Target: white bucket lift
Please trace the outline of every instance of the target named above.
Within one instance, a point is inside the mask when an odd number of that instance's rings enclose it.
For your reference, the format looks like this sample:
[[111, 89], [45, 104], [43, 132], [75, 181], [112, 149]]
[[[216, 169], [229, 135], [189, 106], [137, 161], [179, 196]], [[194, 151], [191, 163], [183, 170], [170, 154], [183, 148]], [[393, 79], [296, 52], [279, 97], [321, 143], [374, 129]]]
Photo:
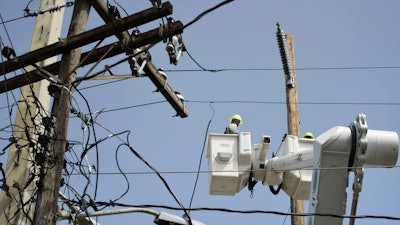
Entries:
[[209, 193], [212, 195], [228, 195], [233, 196], [246, 186], [250, 175], [252, 161], [251, 142], [250, 132], [242, 132], [238, 134], [208, 134], [208, 140], [206, 156], [209, 160], [210, 180], [210, 186]]
[[[265, 159], [271, 145], [271, 140], [269, 136], [263, 136], [261, 143], [252, 145], [249, 131], [237, 134], [209, 134], [206, 155], [209, 159], [210, 181], [210, 195], [234, 195], [243, 189], [249, 183], [249, 191], [256, 180], [268, 186], [280, 185], [285, 192], [294, 199], [309, 200], [309, 212], [317, 215], [308, 217], [308, 225], [341, 225], [344, 219], [340, 217], [332, 217], [318, 216], [323, 214], [344, 215], [346, 211], [347, 194], [346, 190], [349, 180], [349, 171], [354, 173], [353, 186], [353, 197], [350, 215], [356, 215], [358, 200], [362, 187], [365, 166], [393, 167], [397, 163], [399, 152], [399, 138], [397, 132], [374, 130], [368, 129], [365, 115], [361, 114], [347, 127], [339, 126], [332, 128], [314, 139], [299, 138], [288, 134], [280, 146], [277, 156], [270, 159]], [[354, 224], [354, 218], [350, 218], [350, 224]]]

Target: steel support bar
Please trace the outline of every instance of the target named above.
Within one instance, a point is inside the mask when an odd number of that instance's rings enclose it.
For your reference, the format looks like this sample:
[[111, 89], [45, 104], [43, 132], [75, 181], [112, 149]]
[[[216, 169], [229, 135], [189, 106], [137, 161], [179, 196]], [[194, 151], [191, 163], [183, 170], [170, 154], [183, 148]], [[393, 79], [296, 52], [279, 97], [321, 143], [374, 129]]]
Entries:
[[134, 27], [136, 27], [168, 15], [172, 14], [172, 5], [168, 2], [163, 4], [161, 8], [150, 8], [127, 17], [117, 20], [84, 33], [60, 40], [60, 41], [51, 45], [30, 52], [0, 64], [0, 76], [16, 70], [43, 60], [70, 50], [98, 41], [115, 34], [116, 33], [120, 33]]

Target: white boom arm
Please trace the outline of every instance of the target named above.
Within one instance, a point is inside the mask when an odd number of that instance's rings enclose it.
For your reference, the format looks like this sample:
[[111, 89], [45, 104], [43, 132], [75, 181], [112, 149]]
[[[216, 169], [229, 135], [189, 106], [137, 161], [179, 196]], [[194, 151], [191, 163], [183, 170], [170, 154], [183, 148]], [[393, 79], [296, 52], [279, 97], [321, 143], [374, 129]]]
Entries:
[[[271, 141], [269, 136], [263, 136], [261, 143], [251, 146], [251, 140], [249, 131], [237, 134], [208, 134], [207, 155], [209, 159], [210, 177], [210, 194], [219, 195], [234, 195], [244, 188], [253, 177], [255, 181], [262, 181], [266, 186], [280, 185], [287, 194], [295, 199], [309, 200], [309, 213], [343, 215], [347, 212], [345, 207], [347, 198], [346, 189], [348, 182], [349, 171], [354, 172], [353, 197], [353, 202], [350, 215], [355, 215], [359, 193], [361, 191], [363, 176], [363, 166], [373, 166], [392, 167], [397, 163], [399, 148], [399, 141], [397, 133], [390, 131], [368, 130], [364, 114], [360, 114], [348, 127], [334, 127], [320, 135], [315, 140], [300, 138], [288, 134], [282, 143], [276, 156], [266, 160], [266, 155], [270, 148]], [[308, 225], [342, 225], [343, 219], [335, 217], [315, 216], [309, 218]], [[350, 224], [354, 224], [354, 220], [350, 220]]]

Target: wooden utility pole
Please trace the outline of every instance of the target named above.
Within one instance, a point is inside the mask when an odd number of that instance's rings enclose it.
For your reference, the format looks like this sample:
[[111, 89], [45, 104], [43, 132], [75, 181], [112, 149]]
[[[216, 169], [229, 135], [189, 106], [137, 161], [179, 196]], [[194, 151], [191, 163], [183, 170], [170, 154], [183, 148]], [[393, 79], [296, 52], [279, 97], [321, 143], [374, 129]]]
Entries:
[[[39, 181], [39, 189], [35, 211], [33, 225], [56, 225], [57, 221], [56, 212], [57, 214], [57, 201], [59, 194], [59, 190], [61, 183], [62, 171], [64, 163], [64, 153], [67, 145], [66, 143], [70, 112], [71, 112], [71, 101], [73, 92], [73, 88], [71, 84], [76, 78], [76, 68], [80, 61], [81, 52], [82, 48], [77, 48], [63, 54], [59, 74], [60, 86], [54, 94], [54, 102], [52, 107], [51, 116], [55, 117], [54, 131], [51, 137], [52, 140], [49, 146], [48, 155], [42, 166]], [[75, 4], [69, 29], [68, 36], [73, 36], [85, 31], [90, 9], [90, 5], [88, 0], [77, 0]]]
[[[32, 149], [31, 145], [36, 143], [38, 139], [38, 134], [42, 129], [40, 125], [42, 117], [46, 117], [49, 109], [50, 101], [50, 97], [47, 91], [48, 81], [44, 80], [21, 88], [21, 93], [15, 120], [15, 125], [13, 129], [12, 140], [16, 142], [10, 146], [5, 177], [8, 191], [4, 189], [0, 197], [0, 224], [10, 224], [27, 225], [31, 224], [34, 210], [34, 204], [32, 196], [36, 187], [34, 180], [27, 185], [29, 181], [35, 174], [33, 162]], [[59, 11], [51, 13], [45, 13], [37, 16], [31, 43], [30, 52], [56, 42], [60, 36], [62, 23], [64, 14], [64, 9], [60, 9]], [[65, 0], [40, 0], [39, 11], [43, 11], [47, 10], [51, 7], [61, 6], [65, 5]], [[54, 63], [57, 57], [51, 57], [36, 64], [42, 67]], [[35, 68], [26, 66], [25, 70], [30, 71]], [[39, 98], [40, 104], [34, 104]]]
[[[286, 94], [287, 114], [288, 135], [300, 136], [299, 122], [298, 99], [296, 80], [295, 60], [294, 53], [294, 45], [293, 36], [290, 34], [284, 34], [281, 29], [279, 24], [277, 24], [277, 36], [285, 77]], [[291, 213], [295, 214], [300, 213], [304, 213], [304, 200], [297, 200], [290, 197]], [[292, 225], [305, 225], [305, 218], [303, 217], [291, 215], [291, 221]]]
[[[71, 101], [74, 90], [73, 84], [77, 77], [77, 69], [81, 64], [97, 61], [109, 54], [112, 49], [118, 48], [121, 50], [111, 53], [108, 57], [120, 54], [122, 50], [132, 55], [132, 50], [151, 43], [155, 43], [174, 35], [182, 33], [183, 29], [182, 23], [178, 21], [132, 37], [128, 34], [127, 30], [135, 26], [172, 14], [172, 5], [168, 2], [164, 3], [159, 7], [154, 7], [124, 18], [110, 21], [108, 17], [110, 15], [102, 0], [77, 0], [75, 5], [67, 38], [55, 43], [55, 39], [34, 47], [30, 53], [17, 57], [0, 64], [3, 69], [0, 76], [31, 64], [36, 68], [36, 72], [27, 73], [19, 78], [28, 84], [48, 78], [54, 78], [57, 82], [52, 85], [53, 89], [47, 89], [50, 83], [46, 80], [40, 88], [28, 88], [29, 92], [24, 94], [23, 102], [26, 106], [23, 111], [19, 108], [17, 118], [21, 116], [21, 125], [15, 128], [11, 145], [16, 148], [11, 151], [7, 166], [12, 165], [12, 172], [6, 172], [21, 175], [21, 177], [4, 180], [5, 185], [0, 207], [0, 224], [3, 224], [1, 217], [5, 217], [4, 224], [39, 225], [55, 225], [57, 221], [57, 202], [64, 163], [64, 154], [66, 149], [69, 118], [71, 110]], [[139, 58], [147, 62], [143, 70], [177, 112], [177, 116], [184, 118], [188, 116], [188, 111], [181, 97], [168, 84], [162, 75], [151, 62], [149, 58]], [[89, 32], [85, 32], [91, 4], [98, 10], [105, 21], [110, 22], [105, 25]], [[120, 41], [89, 53], [82, 54], [82, 46], [105, 38], [111, 35], [116, 35]], [[54, 31], [60, 34], [62, 19], [57, 19], [60, 23], [59, 27], [54, 27], [52, 17], [41, 21], [38, 31], [40, 41], [45, 38], [44, 33]], [[44, 64], [33, 65], [47, 59], [62, 53], [62, 59], [60, 63], [50, 65], [43, 71]], [[48, 113], [49, 95], [45, 103], [39, 102], [43, 93], [48, 95], [50, 91], [54, 99], [50, 117]], [[28, 190], [34, 190], [27, 199], [21, 195], [21, 191], [27, 188], [29, 184], [34, 186]], [[62, 0], [42, 0], [41, 5], [48, 7], [57, 2]], [[3, 91], [10, 90], [6, 79], [1, 86]], [[32, 165], [33, 172], [27, 171], [29, 161]], [[92, 58], [85, 57], [85, 62], [81, 62], [81, 57], [90, 54]], [[41, 111], [32, 110], [32, 105], [39, 107]], [[29, 222], [18, 222], [19, 217]], [[17, 81], [12, 88], [20, 87]], [[35, 128], [34, 136], [28, 133]], [[39, 113], [44, 114], [37, 118], [33, 118], [32, 114], [37, 117]], [[20, 167], [22, 158], [26, 165]], [[55, 70], [59, 70], [55, 72], [50, 72], [46, 69]], [[37, 193], [37, 199], [31, 196]], [[19, 173], [13, 173], [16, 169]], [[29, 174], [31, 179], [27, 181]], [[36, 76], [41, 76], [39, 80]], [[14, 206], [13, 210], [9, 209]]]

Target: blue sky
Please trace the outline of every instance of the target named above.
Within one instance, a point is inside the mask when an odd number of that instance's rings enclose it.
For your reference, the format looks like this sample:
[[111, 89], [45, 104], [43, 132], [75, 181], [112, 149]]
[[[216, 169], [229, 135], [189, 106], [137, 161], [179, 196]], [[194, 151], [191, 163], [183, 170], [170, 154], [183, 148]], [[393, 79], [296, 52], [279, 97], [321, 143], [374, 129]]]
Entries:
[[[208, 163], [202, 152], [207, 129], [209, 133], [223, 132], [230, 116], [237, 113], [241, 115], [244, 121], [239, 130], [251, 132], [252, 144], [259, 143], [263, 135], [271, 135], [272, 146], [267, 158], [277, 151], [282, 137], [287, 131], [284, 76], [275, 34], [278, 21], [283, 30], [294, 37], [301, 134], [310, 130], [316, 137], [334, 126], [348, 126], [360, 112], [366, 114], [369, 129], [399, 132], [399, 92], [398, 88], [400, 63], [398, 55], [400, 51], [399, 2], [395, 0], [381, 2], [369, 0], [341, 1], [246, 1], [236, 0], [208, 14], [184, 30], [182, 37], [188, 52], [205, 69], [225, 69], [221, 72], [192, 71], [181, 70], [201, 70], [185, 52], [177, 66], [171, 65], [163, 42], [150, 49], [153, 64], [168, 71], [168, 81], [172, 88], [184, 95], [190, 116], [186, 118], [174, 117], [175, 112], [167, 102], [155, 103], [165, 100], [148, 78], [137, 78], [111, 83], [107, 81], [86, 81], [79, 86], [92, 111], [106, 110], [97, 117], [96, 134], [98, 138], [106, 137], [110, 131], [117, 133], [127, 130], [131, 131], [129, 142], [150, 164], [160, 171], [184, 206], [188, 207], [193, 189], [200, 157], [202, 164], [192, 207], [223, 208], [237, 210], [265, 210], [281, 212], [288, 212], [290, 205], [289, 197], [282, 191], [277, 195], [271, 194], [267, 186], [257, 183], [253, 199], [246, 188], [233, 197], [208, 195]], [[127, 183], [118, 170], [118, 164], [129, 179], [129, 191], [117, 202], [130, 205], [157, 205], [178, 206], [161, 182], [154, 174], [142, 173], [151, 171], [127, 149], [119, 146], [122, 141], [114, 138], [99, 144], [99, 174], [97, 200], [107, 202], [120, 196], [127, 189]], [[358, 215], [399, 216], [399, 168], [391, 169], [366, 168], [358, 210]], [[290, 217], [267, 214], [243, 214], [212, 211], [191, 211], [192, 218], [209, 225], [223, 224], [290, 224]], [[25, 54], [29, 49], [35, 18], [25, 18], [1, 25], [0, 32], [2, 44], [13, 45], [17, 54]], [[187, 1], [171, 0], [174, 9], [173, 18], [186, 24], [207, 9], [212, 7], [221, 1]], [[152, 216], [140, 214], [98, 217], [99, 224], [152, 224]], [[2, 0], [1, 15], [4, 21], [21, 17], [27, 2]], [[122, 16], [124, 8], [129, 15], [151, 6], [149, 1], [122, 1], [118, 2]], [[68, 139], [80, 142], [88, 133], [82, 133], [81, 123], [77, 118], [71, 118]], [[14, 99], [3, 93], [0, 97], [1, 125], [8, 124], [7, 99], [13, 103]], [[359, 219], [355, 224], [397, 224], [399, 221], [367, 219]], [[87, 28], [91, 29], [103, 24], [93, 8]], [[70, 184], [80, 190], [86, 182], [82, 176], [71, 176]], [[113, 74], [130, 74], [129, 64], [124, 63], [112, 69]], [[72, 8], [66, 8], [62, 36], [66, 36]], [[85, 114], [89, 111], [82, 97], [75, 93], [76, 103]], [[105, 60], [95, 71], [101, 70], [105, 64], [109, 65], [126, 57], [122, 55]], [[161, 20], [138, 27], [142, 32], [158, 27]], [[93, 196], [96, 176], [92, 175], [88, 193]], [[88, 153], [89, 163], [96, 164], [95, 150]], [[349, 181], [347, 215], [350, 209], [352, 193]], [[157, 209], [182, 216], [182, 211]], [[30, 3], [31, 11], [36, 11], [39, 1]], [[116, 42], [116, 37], [109, 37], [104, 43]], [[78, 75], [83, 75], [89, 66], [79, 70]], [[80, 154], [82, 149], [75, 145], [75, 153]], [[7, 139], [9, 134], [1, 132], [0, 137]], [[5, 156], [0, 156], [0, 162], [7, 162]], [[308, 200], [304, 210], [308, 212]], [[5, 146], [7, 142], [1, 141], [1, 146]], [[130, 107], [123, 110], [114, 110], [124, 107]], [[65, 186], [62, 191], [68, 192]]]

